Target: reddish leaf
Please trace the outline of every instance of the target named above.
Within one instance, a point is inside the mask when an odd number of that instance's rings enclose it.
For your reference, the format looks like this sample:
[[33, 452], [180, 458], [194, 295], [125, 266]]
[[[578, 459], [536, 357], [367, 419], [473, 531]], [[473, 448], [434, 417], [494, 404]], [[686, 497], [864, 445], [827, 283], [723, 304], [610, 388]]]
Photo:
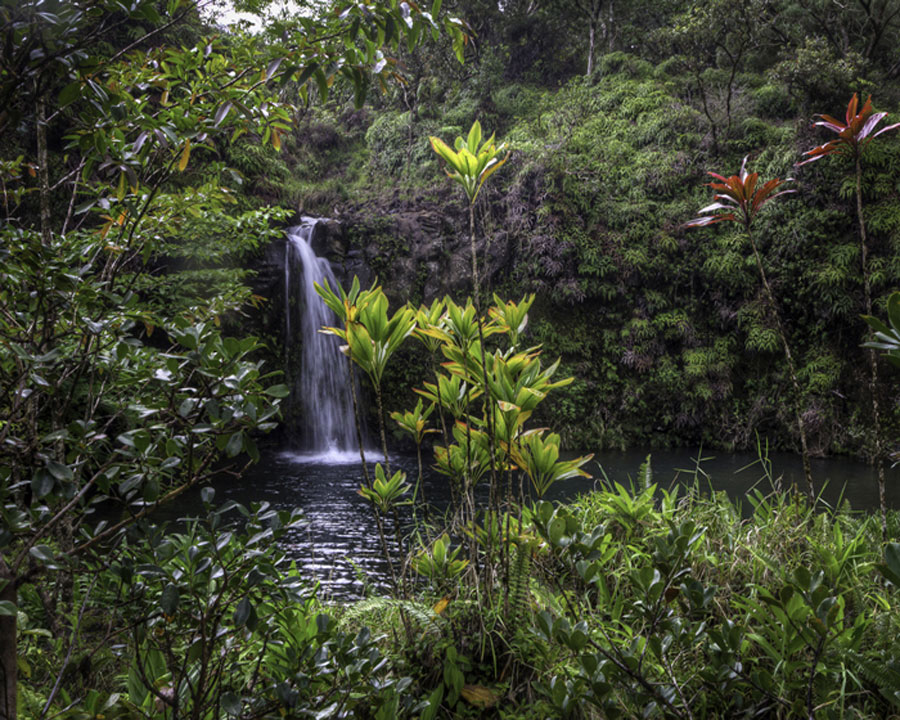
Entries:
[[736, 216], [732, 213], [722, 215], [699, 217], [685, 223], [683, 227], [701, 227], [724, 221], [731, 221], [736, 220]]
[[[740, 221], [746, 225], [750, 224], [758, 211], [771, 199], [795, 191], [791, 190], [774, 191], [788, 181], [776, 178], [768, 181], [758, 188], [759, 177], [757, 173], [751, 173], [746, 169], [747, 157], [745, 157], [739, 174], [726, 178], [712, 171], [707, 174], [721, 182], [712, 182], [707, 184], [716, 192], [713, 203], [699, 210], [701, 216], [685, 223], [684, 227], [702, 227], [724, 221]], [[728, 211], [720, 214], [712, 214], [721, 210]]]
[[887, 131], [900, 127], [900, 123], [885, 127], [873, 133], [877, 125], [888, 116], [886, 112], [873, 113], [871, 96], [868, 97], [861, 110], [858, 110], [859, 99], [855, 92], [847, 106], [844, 123], [831, 116], [823, 114], [816, 116], [821, 119], [813, 123], [813, 127], [823, 127], [837, 134], [837, 138], [803, 153], [807, 159], [797, 163], [798, 166], [810, 163], [830, 154], [849, 154], [857, 157], [871, 139]]

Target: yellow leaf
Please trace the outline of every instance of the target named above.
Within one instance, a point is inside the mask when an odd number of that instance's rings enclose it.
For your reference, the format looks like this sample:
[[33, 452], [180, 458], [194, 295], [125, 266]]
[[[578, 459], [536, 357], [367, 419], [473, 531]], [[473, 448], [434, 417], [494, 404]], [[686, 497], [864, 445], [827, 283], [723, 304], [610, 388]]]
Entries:
[[455, 167], [456, 153], [445, 143], [439, 138], [430, 135], [429, 139], [434, 150], [434, 151], [448, 163]]
[[280, 135], [277, 128], [273, 127], [272, 132], [272, 143], [273, 147], [277, 150], [281, 150], [281, 142]]
[[191, 143], [190, 139], [187, 139], [179, 162], [178, 167], [179, 171], [184, 171], [187, 166], [189, 160], [190, 154]]
[[496, 704], [498, 698], [495, 692], [490, 689], [483, 686], [475, 685], [465, 685], [460, 692], [461, 697], [473, 706], [483, 708], [489, 708]]
[[446, 609], [450, 602], [450, 598], [445, 596], [433, 606], [433, 611], [436, 615], [440, 615]]

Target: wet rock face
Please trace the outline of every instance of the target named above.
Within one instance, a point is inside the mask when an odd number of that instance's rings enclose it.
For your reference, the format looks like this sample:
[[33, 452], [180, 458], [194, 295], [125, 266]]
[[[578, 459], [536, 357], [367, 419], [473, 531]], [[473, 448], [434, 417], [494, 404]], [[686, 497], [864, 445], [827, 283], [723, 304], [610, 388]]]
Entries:
[[252, 267], [256, 274], [251, 283], [253, 294], [265, 300], [256, 310], [250, 310], [254, 323], [256, 333], [263, 337], [273, 337], [281, 339], [284, 332], [283, 310], [285, 301], [284, 296], [285, 270], [287, 239], [282, 237], [266, 246], [262, 254]]
[[[367, 287], [377, 280], [383, 287], [394, 307], [407, 302], [418, 304], [448, 295], [460, 300], [472, 292], [471, 254], [466, 210], [449, 191], [446, 195], [403, 197], [398, 193], [388, 201], [348, 208], [336, 219], [323, 218], [316, 224], [311, 243], [316, 254], [329, 260], [339, 282], [346, 288], [357, 275], [362, 286]], [[286, 238], [281, 238], [266, 246], [252, 267], [257, 272], [252, 284], [253, 293], [266, 300], [247, 312], [254, 333], [265, 339], [277, 361], [293, 344], [286, 336], [285, 311], [299, 301], [292, 295], [285, 297]], [[485, 291], [497, 285], [509, 272], [515, 257], [511, 240], [513, 233], [495, 225], [486, 233], [479, 232], [476, 238], [480, 277]]]
[[311, 244], [313, 250], [318, 256], [327, 258], [334, 263], [341, 261], [346, 254], [348, 249], [345, 235], [341, 223], [329, 218], [320, 220], [316, 225], [313, 234]]
[[[472, 283], [470, 242], [467, 234], [468, 218], [458, 202], [423, 201], [418, 198], [405, 203], [348, 209], [337, 219], [322, 219], [316, 224], [311, 240], [314, 253], [330, 261], [338, 281], [346, 288], [357, 275], [363, 287], [369, 287], [377, 279], [389, 297], [393, 309], [410, 301], [416, 306], [448, 294], [460, 301], [472, 292]], [[251, 268], [256, 274], [251, 283], [253, 293], [264, 300], [246, 308], [242, 321], [242, 332], [248, 331], [263, 339], [268, 351], [264, 358], [268, 369], [279, 368], [284, 372], [283, 381], [292, 386], [296, 383], [301, 361], [303, 344], [296, 321], [288, 328], [286, 313], [294, 317], [303, 301], [295, 289], [286, 285], [287, 242], [286, 236], [273, 241], [262, 250]], [[505, 229], [494, 228], [487, 242], [480, 233], [477, 242], [480, 275], [485, 288], [508, 272], [513, 256]], [[282, 431], [287, 438], [299, 437], [303, 433], [302, 404], [287, 402], [283, 405]], [[300, 224], [299, 214], [292, 224]]]
[[[446, 294], [461, 298], [472, 291], [471, 254], [469, 237], [459, 229], [468, 227], [463, 213], [448, 216], [445, 207], [433, 203], [418, 209], [402, 209], [382, 214], [368, 214], [358, 211], [349, 214], [341, 220], [341, 238], [329, 234], [336, 231], [329, 227], [327, 255], [335, 265], [337, 275], [343, 283], [350, 283], [355, 274], [365, 287], [377, 279], [394, 302], [428, 303]], [[479, 261], [479, 268], [483, 281], [495, 279], [508, 270], [511, 256], [507, 232], [495, 232], [489, 241], [480, 235], [476, 245]]]

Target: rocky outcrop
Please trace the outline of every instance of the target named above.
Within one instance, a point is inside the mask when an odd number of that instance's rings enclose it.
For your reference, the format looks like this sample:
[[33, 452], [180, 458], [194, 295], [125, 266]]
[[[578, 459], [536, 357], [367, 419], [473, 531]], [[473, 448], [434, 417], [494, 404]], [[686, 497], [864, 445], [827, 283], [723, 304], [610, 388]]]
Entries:
[[[381, 202], [349, 208], [336, 219], [319, 223], [313, 245], [317, 252], [328, 257], [342, 283], [349, 284], [356, 275], [365, 287], [378, 279], [393, 302], [423, 303], [447, 294], [459, 298], [471, 292], [471, 255], [465, 214], [452, 197], [433, 199], [413, 197], [400, 199], [390, 204]], [[480, 233], [476, 240], [481, 274], [487, 283], [508, 271], [513, 255], [507, 232], [495, 231], [488, 237]]]

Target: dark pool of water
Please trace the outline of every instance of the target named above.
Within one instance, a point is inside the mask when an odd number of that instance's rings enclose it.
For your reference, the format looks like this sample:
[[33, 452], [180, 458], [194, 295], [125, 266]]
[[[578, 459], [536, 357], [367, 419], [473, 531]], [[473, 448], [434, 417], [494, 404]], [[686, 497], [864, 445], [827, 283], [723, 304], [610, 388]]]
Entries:
[[[386, 589], [387, 572], [370, 504], [356, 493], [363, 479], [358, 453], [314, 455], [285, 451], [264, 452], [261, 461], [239, 478], [218, 481], [216, 501], [233, 500], [246, 504], [264, 500], [279, 508], [301, 508], [307, 521], [301, 530], [292, 532], [284, 542], [288, 552], [311, 579], [321, 581], [323, 593], [337, 599], [363, 595], [366, 584], [376, 591]], [[773, 487], [756, 454], [677, 450], [635, 450], [623, 452], [603, 451], [587, 467], [593, 478], [572, 480], [555, 485], [547, 499], [568, 500], [609, 480], [627, 486], [638, 479], [639, 468], [650, 453], [653, 481], [664, 487], [697, 480], [703, 489], [723, 490], [739, 501], [754, 485], [768, 493]], [[846, 498], [854, 509], [869, 510], [878, 507], [878, 492], [874, 469], [860, 462], [841, 458], [812, 460], [812, 468], [817, 488], [822, 488], [822, 498], [832, 505]], [[773, 478], [780, 478], [785, 488], [795, 483], [802, 489], [806, 488], [799, 456], [774, 452], [770, 457]], [[444, 508], [450, 499], [446, 478], [433, 471], [426, 471], [425, 488], [429, 502]], [[900, 508], [900, 469], [889, 469], [888, 474], [888, 504]], [[415, 456], [392, 457], [392, 465], [406, 470], [412, 483], [417, 475]], [[199, 500], [188, 500], [166, 513], [187, 514], [199, 508]], [[389, 522], [387, 532], [393, 540], [393, 529]]]

